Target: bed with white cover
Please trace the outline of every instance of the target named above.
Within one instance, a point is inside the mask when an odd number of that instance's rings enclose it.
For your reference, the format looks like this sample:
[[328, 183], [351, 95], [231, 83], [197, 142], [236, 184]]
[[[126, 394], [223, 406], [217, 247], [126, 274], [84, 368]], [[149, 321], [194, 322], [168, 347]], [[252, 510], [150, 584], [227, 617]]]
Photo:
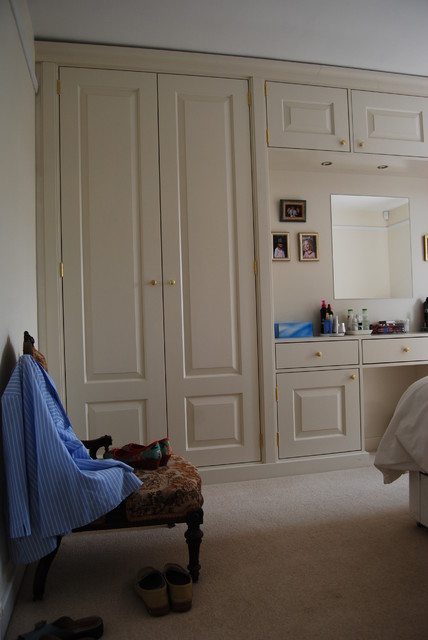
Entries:
[[409, 504], [410, 512], [419, 524], [428, 526], [428, 375], [410, 385], [399, 400], [392, 418], [379, 445], [374, 462], [375, 466], [382, 472], [385, 484], [390, 484], [404, 473], [409, 472]]

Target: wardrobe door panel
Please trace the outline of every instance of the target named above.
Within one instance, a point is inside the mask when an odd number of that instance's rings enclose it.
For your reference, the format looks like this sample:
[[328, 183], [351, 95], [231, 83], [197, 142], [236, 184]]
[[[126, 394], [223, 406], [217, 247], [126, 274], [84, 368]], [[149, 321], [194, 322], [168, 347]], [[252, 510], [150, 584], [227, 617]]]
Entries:
[[199, 466], [260, 460], [254, 254], [248, 83], [238, 80], [177, 76], [159, 76], [160, 156], [163, 248], [166, 362], [169, 434], [174, 447]]
[[146, 442], [165, 435], [166, 427], [162, 292], [160, 286], [152, 286], [151, 281], [161, 282], [156, 76], [152, 74], [67, 68], [61, 70], [61, 183], [64, 279], [65, 354], [67, 385], [67, 409], [77, 436], [89, 438], [113, 432], [115, 444], [119, 445], [129, 441]]

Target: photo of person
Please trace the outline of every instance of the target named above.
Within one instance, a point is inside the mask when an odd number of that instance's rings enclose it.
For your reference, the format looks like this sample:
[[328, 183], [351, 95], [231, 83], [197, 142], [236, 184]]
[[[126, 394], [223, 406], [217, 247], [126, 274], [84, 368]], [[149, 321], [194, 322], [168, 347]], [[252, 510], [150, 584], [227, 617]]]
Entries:
[[291, 201], [282, 199], [280, 201], [280, 221], [301, 222], [306, 221], [306, 201], [300, 200]]
[[300, 255], [300, 260], [312, 260], [310, 261], [318, 260], [318, 234], [314, 233], [308, 234], [299, 233]]
[[283, 234], [277, 233], [272, 234], [273, 238], [273, 254], [272, 256], [273, 260], [290, 260], [289, 254], [289, 250], [288, 233]]

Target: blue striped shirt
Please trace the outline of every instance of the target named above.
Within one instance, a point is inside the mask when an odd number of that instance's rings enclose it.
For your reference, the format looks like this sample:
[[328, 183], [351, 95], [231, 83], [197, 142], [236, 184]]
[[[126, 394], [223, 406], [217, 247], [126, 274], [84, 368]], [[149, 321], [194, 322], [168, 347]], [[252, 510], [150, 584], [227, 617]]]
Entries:
[[85, 525], [108, 512], [142, 484], [128, 465], [112, 460], [93, 460], [74, 432], [59, 398], [53, 381], [43, 368], [28, 354], [20, 357], [2, 397], [2, 426], [9, 520], [9, 549], [12, 563], [29, 563], [39, 559], [54, 550], [57, 543], [56, 536], [70, 533], [72, 529]]

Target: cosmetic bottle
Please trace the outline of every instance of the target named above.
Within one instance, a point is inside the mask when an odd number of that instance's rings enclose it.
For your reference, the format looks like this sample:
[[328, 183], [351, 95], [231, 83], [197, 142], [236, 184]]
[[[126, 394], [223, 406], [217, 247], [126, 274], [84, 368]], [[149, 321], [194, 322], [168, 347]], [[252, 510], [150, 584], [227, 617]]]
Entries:
[[320, 332], [321, 334], [325, 333], [324, 326], [325, 319], [326, 317], [327, 309], [325, 300], [323, 298], [320, 312], [321, 321]]
[[370, 327], [367, 308], [363, 308], [362, 311], [362, 329], [365, 331], [369, 330]]
[[353, 328], [353, 309], [348, 309], [346, 325], [346, 329], [347, 331], [351, 331]]
[[328, 312], [326, 312], [326, 315], [324, 321], [324, 334], [331, 334], [332, 332], [332, 318]]

